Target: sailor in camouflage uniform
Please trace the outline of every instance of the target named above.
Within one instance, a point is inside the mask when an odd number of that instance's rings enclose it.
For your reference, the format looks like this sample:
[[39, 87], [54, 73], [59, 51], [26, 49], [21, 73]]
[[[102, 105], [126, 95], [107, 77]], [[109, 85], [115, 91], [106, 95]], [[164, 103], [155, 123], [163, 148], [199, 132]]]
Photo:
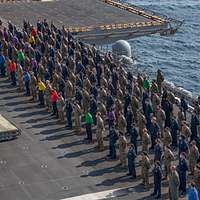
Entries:
[[30, 88], [31, 94], [33, 98], [34, 101], [37, 100], [37, 80], [33, 72], [31, 72], [30, 76], [31, 74]]
[[45, 97], [44, 95], [45, 101], [45, 103], [47, 107], [48, 112], [51, 112], [52, 111], [52, 107], [51, 98], [52, 87], [49, 80], [47, 80], [46, 83], [46, 88], [44, 93]]
[[74, 105], [74, 114], [75, 126], [75, 130], [77, 134], [81, 134], [81, 123], [82, 111], [80, 106], [77, 101]]
[[62, 123], [63, 122], [64, 122], [65, 117], [63, 116], [65, 116], [64, 112], [65, 106], [65, 102], [61, 92], [60, 91], [59, 96], [57, 102], [56, 101], [58, 112], [58, 116]]
[[149, 170], [151, 166], [149, 157], [147, 153], [148, 152], [142, 152], [142, 157], [140, 161], [141, 168], [142, 184], [146, 187], [150, 186], [149, 185]]
[[99, 112], [97, 112], [97, 117], [96, 115], [97, 120], [97, 124], [96, 135], [98, 146], [97, 146], [100, 151], [102, 151], [104, 149], [103, 138], [105, 129], [104, 124], [104, 122], [102, 118], [101, 117], [101, 113]]
[[196, 145], [196, 143], [197, 142], [193, 141], [192, 140], [191, 145], [189, 152], [189, 168], [192, 176], [193, 174], [194, 176], [194, 170], [197, 163], [197, 161], [199, 158], [199, 151]]
[[126, 167], [127, 163], [127, 143], [128, 143], [125, 136], [124, 137], [124, 133], [120, 132], [119, 133], [119, 154], [120, 164], [122, 167]]

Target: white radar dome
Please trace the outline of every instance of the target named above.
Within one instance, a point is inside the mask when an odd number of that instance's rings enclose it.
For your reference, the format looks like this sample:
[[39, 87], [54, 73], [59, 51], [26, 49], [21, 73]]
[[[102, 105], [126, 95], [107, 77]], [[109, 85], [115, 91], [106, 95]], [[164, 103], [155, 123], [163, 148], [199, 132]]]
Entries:
[[112, 52], [117, 55], [121, 56], [123, 55], [129, 57], [133, 56], [130, 54], [132, 54], [131, 51], [131, 47], [129, 43], [127, 41], [123, 40], [118, 40], [117, 42], [112, 45]]

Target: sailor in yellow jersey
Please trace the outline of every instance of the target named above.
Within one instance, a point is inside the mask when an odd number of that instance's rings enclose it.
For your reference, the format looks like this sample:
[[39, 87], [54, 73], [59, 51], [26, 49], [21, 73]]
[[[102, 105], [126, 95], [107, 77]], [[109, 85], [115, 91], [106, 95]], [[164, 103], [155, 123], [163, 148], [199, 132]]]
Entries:
[[38, 105], [44, 106], [44, 94], [46, 87], [45, 85], [41, 80], [40, 78], [38, 81], [38, 93], [40, 104]]

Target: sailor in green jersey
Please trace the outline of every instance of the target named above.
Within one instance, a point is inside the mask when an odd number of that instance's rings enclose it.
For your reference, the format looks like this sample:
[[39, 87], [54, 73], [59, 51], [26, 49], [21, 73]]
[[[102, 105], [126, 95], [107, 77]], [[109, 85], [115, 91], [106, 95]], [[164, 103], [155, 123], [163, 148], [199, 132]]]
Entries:
[[86, 131], [87, 137], [84, 139], [88, 140], [89, 143], [93, 142], [92, 141], [92, 128], [93, 120], [92, 116], [90, 112], [87, 112], [85, 118], [86, 127]]

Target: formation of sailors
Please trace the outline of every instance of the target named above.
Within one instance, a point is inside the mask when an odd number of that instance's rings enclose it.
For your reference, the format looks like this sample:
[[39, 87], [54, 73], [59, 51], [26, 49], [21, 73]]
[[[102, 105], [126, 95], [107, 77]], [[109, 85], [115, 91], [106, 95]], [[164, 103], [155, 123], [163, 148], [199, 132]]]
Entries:
[[[86, 132], [86, 142], [93, 143], [96, 134], [97, 148], [100, 152], [105, 150], [105, 139], [109, 139], [109, 146], [108, 159], [118, 160], [122, 168], [127, 167], [129, 176], [133, 179], [137, 178], [136, 167], [136, 160], [140, 163], [142, 182], [145, 188], [149, 188], [149, 178], [153, 162], [154, 190], [152, 194], [157, 198], [161, 198], [161, 182], [168, 178], [169, 186], [169, 199], [174, 200], [179, 199], [179, 195], [185, 195], [188, 181], [188, 170], [191, 174], [188, 199], [196, 200], [200, 191], [200, 167], [199, 163], [200, 139], [200, 97], [194, 104], [194, 110], [191, 116], [187, 113], [188, 104], [183, 96], [178, 105], [174, 94], [161, 86], [164, 80], [163, 74], [159, 69], [155, 80], [150, 81], [147, 75], [137, 74], [137, 81], [133, 77], [133, 73], [125, 71], [121, 64], [115, 62], [111, 53], [101, 54], [94, 44], [90, 46], [74, 38], [65, 28], [59, 29], [52, 23], [48, 24], [46, 20], [42, 21], [38, 20], [36, 28], [25, 20], [23, 24], [23, 30], [19, 31], [10, 21], [7, 28], [2, 26], [0, 32], [0, 77], [8, 76], [13, 86], [17, 86], [20, 92], [24, 91], [26, 96], [31, 96], [33, 101], [39, 101], [39, 106], [44, 107], [62, 123], [66, 123], [66, 129], [73, 129], [78, 135]], [[178, 166], [174, 165], [176, 149], [178, 152]], [[149, 156], [153, 154], [153, 159]]]

